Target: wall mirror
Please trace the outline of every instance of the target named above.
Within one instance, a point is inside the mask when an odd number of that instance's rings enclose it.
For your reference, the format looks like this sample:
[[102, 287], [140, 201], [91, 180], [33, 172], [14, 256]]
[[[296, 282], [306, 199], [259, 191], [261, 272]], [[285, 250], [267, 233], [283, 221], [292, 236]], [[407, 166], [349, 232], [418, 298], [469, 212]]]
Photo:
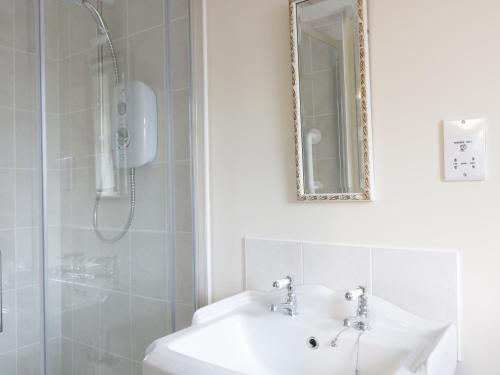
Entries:
[[298, 199], [303, 200], [349, 200], [362, 201], [373, 200], [373, 181], [368, 42], [366, 0], [290, 0], [290, 11], [295, 132]]

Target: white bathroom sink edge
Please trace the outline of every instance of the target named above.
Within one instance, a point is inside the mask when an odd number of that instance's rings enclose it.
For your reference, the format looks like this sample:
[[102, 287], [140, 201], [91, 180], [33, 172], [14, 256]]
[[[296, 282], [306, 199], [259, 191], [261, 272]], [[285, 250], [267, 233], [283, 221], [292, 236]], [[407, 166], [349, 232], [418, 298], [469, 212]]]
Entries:
[[[236, 317], [248, 315], [266, 316], [270, 305], [282, 299], [283, 291], [264, 292], [256, 291], [245, 291], [202, 308], [195, 313], [192, 326], [156, 341], [148, 347], [144, 365], [144, 375], [172, 375], [181, 374], [186, 375], [211, 374], [224, 375], [263, 373], [259, 371], [236, 370], [232, 368], [224, 368], [201, 357], [197, 358], [178, 350], [177, 342], [182, 341], [199, 330], [211, 329]], [[412, 374], [453, 374], [456, 366], [457, 352], [457, 325], [432, 321], [414, 315], [376, 296], [369, 296], [369, 305], [378, 328], [373, 330], [372, 340], [384, 340], [383, 334], [389, 332], [395, 340], [406, 340], [408, 334], [418, 337], [423, 333], [428, 337], [427, 344], [422, 345], [411, 352], [400, 363], [397, 375]], [[342, 328], [341, 318], [347, 316], [355, 305], [344, 301], [344, 291], [334, 291], [324, 286], [312, 285], [298, 286], [296, 292], [298, 301], [304, 302], [298, 309], [299, 313], [294, 324], [305, 327], [307, 332], [311, 327], [311, 334], [321, 334], [321, 322], [337, 320], [337, 327]], [[289, 321], [287, 317], [269, 312], [269, 317], [275, 316], [273, 321]], [[311, 322], [320, 321], [320, 326], [311, 326]], [[331, 313], [339, 308], [344, 310], [340, 313]], [[327, 338], [322, 337], [323, 344]], [[218, 340], [216, 333], [213, 339]]]

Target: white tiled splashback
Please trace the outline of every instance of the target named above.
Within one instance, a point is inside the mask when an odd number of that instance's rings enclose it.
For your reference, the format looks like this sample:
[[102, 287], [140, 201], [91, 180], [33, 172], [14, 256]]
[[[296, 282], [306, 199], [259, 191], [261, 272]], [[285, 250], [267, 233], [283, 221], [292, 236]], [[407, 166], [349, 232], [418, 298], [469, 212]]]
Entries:
[[246, 288], [256, 290], [270, 290], [273, 280], [289, 275], [293, 276], [297, 284], [322, 284], [332, 289], [343, 290], [351, 289], [361, 285], [366, 286], [370, 292], [416, 315], [433, 320], [459, 324], [459, 255], [457, 251], [443, 250], [422, 250], [329, 244], [321, 243], [245, 238], [246, 275]]

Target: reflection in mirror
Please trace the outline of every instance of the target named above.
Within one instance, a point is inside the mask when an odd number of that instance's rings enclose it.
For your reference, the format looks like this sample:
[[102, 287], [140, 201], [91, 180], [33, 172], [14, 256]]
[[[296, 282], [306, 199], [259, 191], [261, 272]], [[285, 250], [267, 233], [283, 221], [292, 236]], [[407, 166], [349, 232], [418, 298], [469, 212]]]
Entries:
[[362, 0], [307, 0], [293, 2], [291, 7], [295, 86], [297, 133], [298, 190], [300, 199], [365, 200], [371, 199], [368, 124], [369, 114], [366, 84], [366, 60], [364, 54], [366, 32], [362, 17], [364, 13]]

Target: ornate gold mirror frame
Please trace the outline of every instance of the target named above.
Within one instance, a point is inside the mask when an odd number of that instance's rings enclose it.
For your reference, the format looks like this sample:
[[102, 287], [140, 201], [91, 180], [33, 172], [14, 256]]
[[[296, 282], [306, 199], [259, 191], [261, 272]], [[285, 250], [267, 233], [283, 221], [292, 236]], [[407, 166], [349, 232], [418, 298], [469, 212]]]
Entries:
[[353, 0], [357, 9], [357, 21], [358, 41], [357, 50], [359, 59], [357, 73], [359, 95], [358, 118], [358, 127], [361, 131], [362, 138], [358, 142], [361, 148], [359, 152], [362, 165], [360, 178], [362, 187], [360, 192], [350, 193], [316, 194], [305, 194], [303, 163], [303, 139], [302, 135], [300, 86], [299, 71], [298, 42], [297, 5], [301, 3], [318, 0], [289, 0], [289, 11], [291, 39], [292, 79], [293, 91], [295, 138], [296, 176], [297, 198], [302, 201], [374, 201], [374, 185], [372, 157], [371, 103], [370, 101], [368, 37], [367, 21], [366, 0]]

